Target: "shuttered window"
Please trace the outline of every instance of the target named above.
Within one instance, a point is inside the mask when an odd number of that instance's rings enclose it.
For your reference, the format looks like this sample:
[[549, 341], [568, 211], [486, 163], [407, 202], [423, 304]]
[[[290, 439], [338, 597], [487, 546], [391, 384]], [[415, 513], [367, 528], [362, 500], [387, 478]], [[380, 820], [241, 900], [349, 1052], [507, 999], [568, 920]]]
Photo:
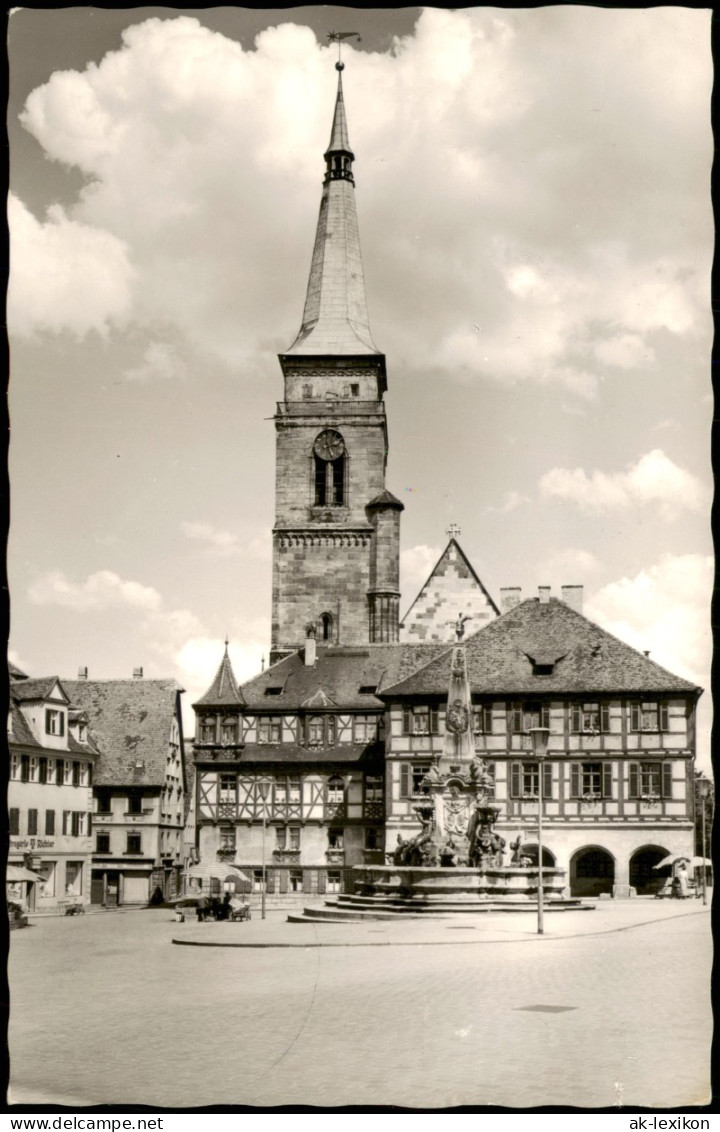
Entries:
[[580, 782], [581, 784], [580, 764], [576, 763], [572, 763], [570, 767], [570, 798], [578, 798], [581, 793]]
[[62, 831], [63, 835], [68, 835], [69, 831], [69, 826], [71, 815], [69, 811], [63, 811], [63, 816]]
[[550, 704], [546, 702], [516, 702], [509, 705], [507, 711], [507, 725], [509, 733], [516, 734], [527, 732], [532, 728], [541, 727], [549, 728], [550, 718]]
[[55, 834], [55, 810], [46, 810], [45, 815], [45, 833], [47, 836], [51, 836]]
[[19, 835], [20, 830], [19, 825], [19, 808], [10, 808], [9, 813], [9, 831], [11, 835]]
[[420, 735], [437, 734], [439, 729], [438, 720], [438, 708], [424, 705], [413, 707], [405, 705], [403, 709], [403, 734], [412, 735]]
[[400, 767], [400, 798], [408, 798], [411, 794], [411, 768], [409, 764], [403, 763]]
[[552, 765], [548, 763], [543, 763], [543, 797], [546, 799], [551, 799], [553, 795], [553, 786]]
[[28, 809], [28, 826], [27, 831], [29, 836], [37, 835], [38, 831], [38, 813], [37, 809]]
[[606, 798], [612, 798], [613, 794], [612, 769], [612, 764], [608, 762], [603, 764], [602, 795]]
[[606, 733], [610, 730], [609, 719], [609, 703], [590, 702], [583, 703], [573, 702], [571, 706], [571, 733], [587, 733], [591, 734]]
[[668, 706], [667, 702], [643, 701], [630, 703], [630, 729], [634, 732], [664, 732], [669, 730], [669, 717]]
[[629, 763], [629, 781], [628, 798], [633, 799], [652, 797], [672, 798], [672, 765], [669, 761], [665, 762], [653, 762]]
[[473, 709], [473, 714], [474, 730], [476, 734], [492, 734], [492, 704], [485, 704], [483, 705], [475, 705]]

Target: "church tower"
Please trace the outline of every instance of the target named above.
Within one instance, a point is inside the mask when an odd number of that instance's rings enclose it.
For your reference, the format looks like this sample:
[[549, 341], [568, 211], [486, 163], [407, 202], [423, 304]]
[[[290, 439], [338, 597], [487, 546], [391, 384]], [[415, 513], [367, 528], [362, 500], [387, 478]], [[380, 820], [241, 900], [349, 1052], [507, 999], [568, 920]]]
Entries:
[[276, 417], [276, 509], [273, 536], [273, 574], [271, 662], [302, 646], [311, 625], [319, 643], [350, 645], [398, 641], [399, 603], [399, 523], [403, 505], [384, 488], [388, 443], [383, 396], [387, 386], [384, 355], [375, 347], [369, 327], [354, 194], [353, 155], [349, 142], [342, 86], [343, 63], [337, 62], [338, 87], [330, 142], [324, 156], [326, 168], [302, 324], [294, 343], [279, 359], [284, 379], [284, 400], [278, 403]]

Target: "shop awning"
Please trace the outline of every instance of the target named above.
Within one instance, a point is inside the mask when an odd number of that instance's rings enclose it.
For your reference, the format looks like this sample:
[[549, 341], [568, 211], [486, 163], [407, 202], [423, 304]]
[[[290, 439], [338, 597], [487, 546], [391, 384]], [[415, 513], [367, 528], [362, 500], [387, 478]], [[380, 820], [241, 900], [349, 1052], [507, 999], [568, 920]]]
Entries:
[[28, 882], [35, 883], [44, 883], [45, 879], [37, 874], [22, 866], [8, 864], [6, 867], [6, 883]]

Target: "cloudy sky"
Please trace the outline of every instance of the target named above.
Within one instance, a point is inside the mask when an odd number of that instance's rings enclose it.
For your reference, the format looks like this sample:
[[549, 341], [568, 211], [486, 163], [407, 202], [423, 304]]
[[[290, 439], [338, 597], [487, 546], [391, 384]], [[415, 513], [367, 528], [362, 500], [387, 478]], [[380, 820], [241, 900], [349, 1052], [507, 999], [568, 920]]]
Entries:
[[[195, 699], [212, 679], [227, 632], [238, 676], [250, 677], [268, 652], [274, 476], [273, 412], [283, 390], [277, 356], [297, 335], [303, 306], [337, 79], [328, 30], [358, 30], [363, 41], [344, 50], [344, 82], [372, 333], [388, 360], [389, 488], [403, 500], [402, 575], [404, 611], [445, 545], [447, 525], [459, 523], [461, 544], [496, 601], [500, 586], [585, 585], [587, 615], [678, 673], [708, 688], [710, 651], [709, 277], [713, 234], [710, 200], [710, 11], [665, 7], [631, 10], [555, 6], [533, 10], [405, 8], [387, 11], [307, 7], [284, 9], [17, 9], [10, 18], [11, 286], [12, 657], [32, 674], [127, 676], [137, 664], [150, 676], [175, 676]], [[702, 761], [708, 763], [709, 697], [703, 707]]]

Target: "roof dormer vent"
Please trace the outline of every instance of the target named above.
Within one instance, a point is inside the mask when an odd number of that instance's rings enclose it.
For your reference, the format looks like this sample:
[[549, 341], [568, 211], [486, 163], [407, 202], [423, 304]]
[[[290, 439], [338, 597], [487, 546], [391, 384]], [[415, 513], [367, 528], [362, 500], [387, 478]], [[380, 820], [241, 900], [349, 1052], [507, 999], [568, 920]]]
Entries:
[[133, 679], [143, 679], [144, 673], [142, 666], [133, 668]]

